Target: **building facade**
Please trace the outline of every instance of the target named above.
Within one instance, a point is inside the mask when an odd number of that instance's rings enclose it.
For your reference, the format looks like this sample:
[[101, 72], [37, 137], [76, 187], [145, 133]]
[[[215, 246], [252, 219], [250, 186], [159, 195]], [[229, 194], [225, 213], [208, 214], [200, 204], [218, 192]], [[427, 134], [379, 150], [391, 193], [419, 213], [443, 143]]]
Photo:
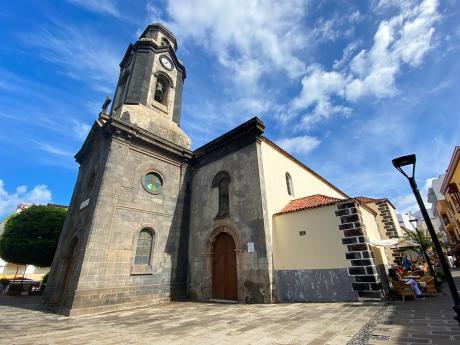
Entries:
[[445, 226], [449, 233], [450, 239], [452, 243], [455, 247], [453, 251], [456, 253], [460, 253], [460, 146], [456, 146], [453, 153], [443, 181], [441, 186], [440, 191], [445, 197], [445, 203], [444, 208], [445, 212], [442, 218]]
[[[370, 239], [382, 239], [381, 233], [390, 229], [380, 230], [376, 217], [378, 213], [361, 201], [350, 197], [265, 137], [263, 121], [255, 117], [192, 152], [190, 139], [180, 128], [181, 100], [186, 71], [176, 55], [177, 43], [173, 35], [160, 23], [148, 26], [135, 44], [130, 45], [120, 65], [120, 75], [111, 112], [102, 111], [76, 157], [80, 169], [68, 214], [53, 263], [44, 300], [50, 308], [67, 315], [78, 315], [186, 298], [203, 301], [220, 300], [248, 303], [271, 303], [279, 301], [343, 301], [381, 298], [383, 294], [384, 267], [388, 262], [385, 252], [370, 245]], [[305, 202], [311, 206], [287, 212], [297, 202]]]
[[438, 178], [432, 180], [432, 186], [428, 190], [428, 201], [432, 206], [432, 214], [435, 219], [433, 223], [436, 231], [441, 235], [438, 236], [450, 245], [454, 244], [460, 240], [460, 229], [455, 219], [454, 213], [445, 197], [441, 192], [441, 187], [445, 177], [445, 173]]

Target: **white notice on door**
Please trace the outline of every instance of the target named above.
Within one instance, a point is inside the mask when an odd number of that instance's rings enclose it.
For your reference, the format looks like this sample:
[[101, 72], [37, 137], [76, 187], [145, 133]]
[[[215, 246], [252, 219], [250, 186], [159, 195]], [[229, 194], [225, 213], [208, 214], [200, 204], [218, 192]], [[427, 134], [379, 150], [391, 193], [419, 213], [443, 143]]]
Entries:
[[247, 245], [247, 251], [250, 252], [255, 252], [255, 247], [254, 242], [248, 242]]

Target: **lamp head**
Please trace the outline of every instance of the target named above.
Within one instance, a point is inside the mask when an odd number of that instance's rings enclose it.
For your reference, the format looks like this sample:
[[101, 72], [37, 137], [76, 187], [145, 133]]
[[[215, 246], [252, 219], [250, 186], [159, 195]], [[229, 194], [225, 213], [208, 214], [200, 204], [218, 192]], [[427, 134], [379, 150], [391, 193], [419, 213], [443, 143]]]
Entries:
[[417, 228], [418, 224], [418, 219], [416, 218], [412, 219], [409, 220], [409, 221], [414, 228], [415, 229]]
[[[402, 173], [406, 178], [413, 178], [415, 174], [416, 157], [417, 156], [414, 154], [403, 156], [393, 159], [392, 162], [396, 169]], [[405, 166], [409, 166], [412, 165], [412, 173], [410, 177], [408, 174], [401, 168]]]

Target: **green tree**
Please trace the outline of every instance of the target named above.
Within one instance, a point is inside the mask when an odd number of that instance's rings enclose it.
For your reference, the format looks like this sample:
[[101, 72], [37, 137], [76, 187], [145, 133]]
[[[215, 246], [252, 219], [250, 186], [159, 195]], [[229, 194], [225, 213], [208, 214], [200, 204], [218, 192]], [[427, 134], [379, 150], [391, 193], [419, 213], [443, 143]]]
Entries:
[[68, 209], [52, 206], [32, 206], [8, 218], [5, 225], [5, 230], [0, 239], [0, 257], [4, 260], [15, 264], [26, 265], [32, 265], [42, 267], [47, 267], [51, 265], [55, 253], [59, 238]]

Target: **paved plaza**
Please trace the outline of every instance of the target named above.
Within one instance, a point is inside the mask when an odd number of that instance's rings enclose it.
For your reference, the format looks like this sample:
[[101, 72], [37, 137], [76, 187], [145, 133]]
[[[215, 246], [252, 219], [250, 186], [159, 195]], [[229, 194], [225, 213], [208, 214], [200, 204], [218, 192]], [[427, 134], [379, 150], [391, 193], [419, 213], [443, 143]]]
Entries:
[[74, 317], [69, 318], [42, 312], [39, 306], [39, 299], [35, 297], [21, 298], [19, 304], [17, 298], [1, 296], [0, 301], [0, 332], [4, 344], [135, 344], [318, 344], [346, 344], [359, 330], [380, 308], [380, 304], [342, 303], [287, 304], [229, 304], [218, 304], [187, 302], [176, 302], [98, 315]]
[[[376, 325], [369, 340], [369, 344], [380, 345], [387, 345], [400, 344], [411, 345], [426, 344], [449, 345], [460, 344], [460, 328], [457, 322], [453, 319], [454, 313], [452, 309], [453, 302], [447, 284], [444, 282], [443, 292], [435, 297], [426, 298], [425, 300], [413, 300], [405, 302], [399, 301], [387, 305]], [[460, 287], [460, 270], [458, 269], [452, 272], [457, 286]]]
[[[383, 345], [404, 344], [408, 345], [423, 344], [453, 345], [460, 344], [460, 328], [453, 319], [452, 302], [449, 294], [438, 294], [434, 297], [418, 300], [399, 301], [388, 303], [304, 303], [282, 304], [222, 304], [187, 302], [176, 302], [90, 316], [66, 317], [45, 312], [40, 305], [40, 297], [12, 297], [0, 296], [0, 331], [2, 344], [80, 344], [287, 344], [366, 344]], [[460, 286], [460, 272], [456, 271], [454, 275], [458, 286]]]

